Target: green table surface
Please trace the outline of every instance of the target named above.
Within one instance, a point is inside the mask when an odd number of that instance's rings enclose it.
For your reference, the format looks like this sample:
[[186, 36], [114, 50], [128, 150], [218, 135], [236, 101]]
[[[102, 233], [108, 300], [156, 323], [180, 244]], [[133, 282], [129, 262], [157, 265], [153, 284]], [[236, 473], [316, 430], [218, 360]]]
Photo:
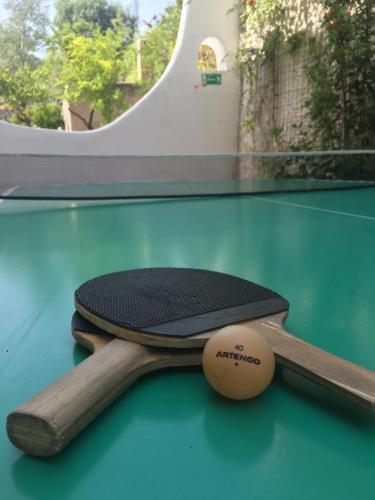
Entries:
[[69, 332], [74, 290], [84, 281], [99, 274], [138, 267], [175, 266], [207, 268], [244, 277], [279, 292], [291, 302], [287, 328], [297, 336], [335, 354], [375, 371], [375, 188], [338, 191], [177, 200], [138, 201], [54, 209], [33, 203], [32, 211], [26, 201], [3, 200], [0, 204], [0, 402], [1, 497], [5, 500], [28, 499], [48, 500], [143, 499], [341, 499], [374, 499], [375, 484], [375, 416], [280, 367], [268, 391], [255, 399], [237, 403], [218, 396], [208, 385], [199, 367], [168, 370], [145, 376], [120, 397], [59, 455], [49, 460], [27, 456], [12, 446], [6, 437], [5, 422], [8, 413], [87, 357], [87, 352], [75, 343]]

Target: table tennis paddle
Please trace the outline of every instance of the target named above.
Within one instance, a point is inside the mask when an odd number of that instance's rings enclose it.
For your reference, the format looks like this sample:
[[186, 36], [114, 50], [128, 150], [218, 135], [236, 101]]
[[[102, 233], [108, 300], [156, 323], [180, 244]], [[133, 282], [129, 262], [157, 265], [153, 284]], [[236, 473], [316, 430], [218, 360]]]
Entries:
[[[74, 376], [68, 374], [11, 414], [8, 419], [8, 433], [12, 441], [20, 448], [35, 454], [54, 454], [61, 448], [105, 407], [124, 389], [118, 380], [135, 380], [144, 369], [145, 359], [154, 354], [151, 350], [160, 347], [178, 349], [202, 348], [210, 337], [223, 326], [235, 323], [250, 324], [267, 338], [274, 350], [277, 361], [318, 383], [347, 397], [366, 408], [375, 408], [375, 373], [325, 352], [294, 337], [285, 331], [282, 326], [289, 307], [288, 302], [275, 292], [243, 279], [216, 272], [196, 269], [151, 268], [119, 272], [97, 277], [83, 284], [75, 293], [76, 309], [91, 323], [119, 338], [111, 341], [109, 345], [74, 369]], [[69, 394], [72, 385], [76, 386], [73, 395]], [[61, 398], [65, 399], [65, 404], [57, 404]]]

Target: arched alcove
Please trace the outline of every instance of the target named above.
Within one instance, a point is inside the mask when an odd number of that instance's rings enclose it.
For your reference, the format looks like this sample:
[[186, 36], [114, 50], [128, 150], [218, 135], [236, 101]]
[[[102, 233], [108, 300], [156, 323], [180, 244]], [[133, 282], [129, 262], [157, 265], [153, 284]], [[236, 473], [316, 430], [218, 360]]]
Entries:
[[202, 41], [200, 45], [199, 50], [198, 70], [205, 71], [227, 71], [227, 62], [225, 58], [226, 52], [223, 44], [218, 38], [214, 37], [208, 37]]

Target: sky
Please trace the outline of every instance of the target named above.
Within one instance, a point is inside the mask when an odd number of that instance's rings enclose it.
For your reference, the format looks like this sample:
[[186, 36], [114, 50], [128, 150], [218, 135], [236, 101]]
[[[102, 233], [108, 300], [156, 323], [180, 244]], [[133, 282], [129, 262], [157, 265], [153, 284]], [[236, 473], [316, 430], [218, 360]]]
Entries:
[[[139, 14], [141, 22], [140, 29], [143, 30], [142, 22], [143, 20], [150, 21], [155, 14], [159, 14], [163, 11], [165, 7], [171, 4], [175, 4], [173, 0], [139, 0]], [[0, 0], [0, 21], [5, 20], [7, 12], [4, 7], [4, 1]], [[49, 9], [50, 17], [53, 17], [53, 8], [54, 0], [48, 0], [44, 3]], [[132, 4], [132, 0], [118, 0], [113, 3], [120, 3], [124, 8]]]

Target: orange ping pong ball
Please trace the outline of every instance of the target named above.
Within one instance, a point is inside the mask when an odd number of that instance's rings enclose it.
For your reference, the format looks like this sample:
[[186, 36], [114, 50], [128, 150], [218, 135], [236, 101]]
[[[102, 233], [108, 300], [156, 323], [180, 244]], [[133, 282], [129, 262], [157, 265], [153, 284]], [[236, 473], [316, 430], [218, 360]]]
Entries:
[[231, 325], [219, 330], [207, 343], [203, 352], [203, 371], [210, 385], [219, 393], [231, 399], [241, 400], [253, 398], [265, 390], [272, 380], [275, 369], [275, 358], [269, 342], [260, 334], [250, 327], [239, 325]]

